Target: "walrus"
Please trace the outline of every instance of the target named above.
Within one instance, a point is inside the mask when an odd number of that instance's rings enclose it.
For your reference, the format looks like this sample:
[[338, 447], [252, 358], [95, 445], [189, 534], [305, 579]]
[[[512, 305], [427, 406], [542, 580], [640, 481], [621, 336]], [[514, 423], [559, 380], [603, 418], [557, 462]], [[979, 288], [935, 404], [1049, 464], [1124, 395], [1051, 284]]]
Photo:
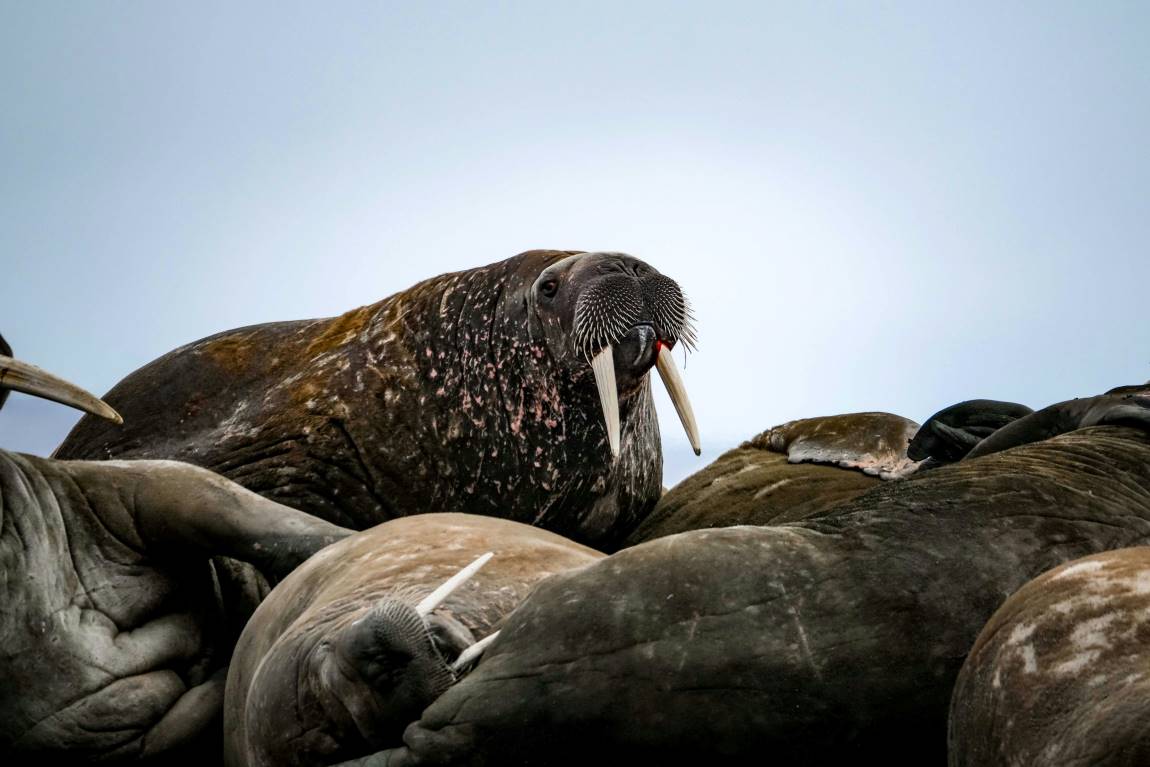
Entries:
[[1019, 418], [996, 430], [972, 447], [964, 458], [971, 459], [1041, 440], [1076, 429], [1097, 425], [1130, 425], [1142, 428], [1150, 427], [1150, 383], [1142, 385], [1130, 385], [1117, 387], [1101, 395], [1060, 402]]
[[117, 428], [86, 417], [56, 451], [60, 458], [169, 458], [204, 466], [268, 498], [359, 530], [398, 516], [429, 511], [480, 513], [534, 524], [601, 549], [614, 547], [650, 511], [661, 492], [662, 454], [647, 372], [658, 368], [697, 452], [699, 430], [670, 350], [696, 342], [690, 308], [678, 284], [643, 262], [626, 254], [529, 251], [488, 266], [436, 277], [376, 303], [331, 319], [271, 323], [228, 331], [179, 348], [126, 377], [104, 397], [123, 414], [127, 425]]
[[[399, 741], [404, 727], [461, 675], [459, 655], [478, 640], [491, 636], [504, 617], [546, 576], [591, 565], [605, 555], [546, 531], [504, 519], [448, 513], [401, 517], [349, 537], [314, 556], [273, 590], [245, 627], [229, 671], [226, 698], [226, 764], [233, 767], [329, 764], [366, 755]], [[451, 596], [441, 597], [432, 589], [485, 551], [491, 560]]]
[[476, 669], [448, 690], [405, 731], [404, 746], [380, 751], [367, 765], [573, 764], [671, 761], [725, 764], [802, 764], [876, 760], [886, 763], [929, 764], [945, 760], [947, 710], [953, 682], [979, 631], [1005, 599], [1030, 579], [1062, 562], [1097, 552], [1150, 542], [1150, 433], [1125, 427], [1101, 425], [885, 483], [841, 506], [796, 523], [692, 531], [641, 543], [574, 573], [558, 575], [542, 583], [512, 614]]
[[911, 460], [920, 461], [930, 459], [930, 463], [922, 468], [933, 468], [938, 465], [961, 460], [980, 442], [1002, 427], [1034, 412], [1030, 407], [1018, 403], [984, 399], [976, 399], [961, 402], [942, 409], [928, 418], [914, 436], [907, 449], [907, 455]]
[[952, 700], [949, 730], [949, 762], [952, 767], [990, 767], [994, 765], [1141, 767], [1150, 761], [1150, 547], [1136, 547], [1094, 555], [1059, 566], [1025, 585], [1000, 607], [980, 633], [957, 679]]
[[866, 412], [795, 420], [770, 428], [726, 453], [664, 494], [648, 517], [632, 533], [626, 542], [630, 545], [689, 530], [744, 524], [758, 525], [796, 521], [834, 507], [871, 490], [882, 478], [893, 478], [909, 474], [917, 465], [907, 457], [907, 445], [918, 429], [916, 422], [890, 413]]
[[[201, 468], [167, 461], [66, 462], [0, 450], [0, 717], [0, 763], [20, 766], [48, 761], [201, 765], [219, 761], [225, 668], [241, 627], [269, 586], [321, 548], [351, 532], [267, 500]], [[78, 387], [11, 357], [11, 349], [0, 337], [0, 406], [9, 387], [62, 402], [112, 420], [119, 418], [109, 406]]]

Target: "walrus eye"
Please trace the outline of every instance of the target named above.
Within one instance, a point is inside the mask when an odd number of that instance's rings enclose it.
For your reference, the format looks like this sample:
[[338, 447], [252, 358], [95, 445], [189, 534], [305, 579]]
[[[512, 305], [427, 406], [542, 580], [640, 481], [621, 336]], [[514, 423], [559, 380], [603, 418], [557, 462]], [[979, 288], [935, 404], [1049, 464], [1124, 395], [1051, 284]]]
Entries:
[[558, 280], [553, 278], [547, 280], [541, 284], [540, 291], [545, 297], [550, 298], [554, 297], [556, 295], [558, 288]]

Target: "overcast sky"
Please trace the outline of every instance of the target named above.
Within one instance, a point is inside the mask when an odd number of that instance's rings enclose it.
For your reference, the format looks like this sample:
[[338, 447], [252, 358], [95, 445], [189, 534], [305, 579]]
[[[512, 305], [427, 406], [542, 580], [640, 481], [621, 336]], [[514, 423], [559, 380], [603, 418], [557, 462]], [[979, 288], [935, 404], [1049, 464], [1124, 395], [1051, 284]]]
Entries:
[[[977, 396], [1044, 404], [1150, 378], [1150, 141], [1150, 3], [544, 3], [0, 2], [0, 328], [19, 354], [100, 394], [137, 367], [176, 346], [221, 330], [258, 322], [327, 316], [382, 298], [429, 275], [491, 263], [530, 248], [626, 250], [678, 280], [695, 304], [701, 344], [684, 373], [705, 439], [703, 460], [690, 455], [669, 402], [660, 394], [669, 484], [757, 431], [796, 417], [886, 409], [921, 421], [942, 406]], [[76, 420], [71, 411], [14, 394], [0, 418], [0, 447], [49, 453]]]

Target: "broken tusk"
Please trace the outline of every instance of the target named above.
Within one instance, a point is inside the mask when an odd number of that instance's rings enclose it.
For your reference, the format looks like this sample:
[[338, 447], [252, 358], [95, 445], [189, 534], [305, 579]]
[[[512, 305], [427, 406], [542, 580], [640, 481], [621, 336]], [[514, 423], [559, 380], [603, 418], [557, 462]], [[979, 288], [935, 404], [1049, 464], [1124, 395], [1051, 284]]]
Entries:
[[612, 457], [618, 459], [620, 452], [620, 426], [618, 396], [613, 357], [613, 350], [611, 345], [606, 345], [591, 361], [606, 426]]
[[420, 602], [415, 608], [420, 617], [425, 617], [440, 605], [443, 601], [468, 580], [493, 557], [493, 552], [487, 552], [462, 569], [446, 581]]
[[452, 666], [452, 670], [457, 672], [464, 668], [470, 663], [479, 657], [498, 636], [500, 632], [496, 631], [466, 648], [458, 657]]
[[124, 423], [121, 416], [111, 407], [90, 393], [34, 365], [16, 360], [11, 357], [0, 355], [0, 388], [6, 388], [57, 402], [112, 421], [118, 424]]
[[682, 423], [695, 455], [701, 455], [701, 444], [693, 410], [687, 395], [685, 386], [674, 362], [670, 351], [667, 346], [660, 344], [656, 363], [658, 371]]

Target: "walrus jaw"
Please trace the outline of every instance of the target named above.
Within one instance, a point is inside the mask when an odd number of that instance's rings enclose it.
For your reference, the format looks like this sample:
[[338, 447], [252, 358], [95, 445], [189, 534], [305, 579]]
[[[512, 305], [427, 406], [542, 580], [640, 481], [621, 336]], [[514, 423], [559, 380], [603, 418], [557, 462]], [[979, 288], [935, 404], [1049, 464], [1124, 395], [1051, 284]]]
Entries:
[[122, 417], [112, 408], [101, 400], [83, 389], [51, 374], [36, 366], [16, 360], [8, 356], [0, 355], [0, 388], [14, 390], [60, 403], [119, 424], [123, 423]]
[[[612, 457], [618, 459], [620, 452], [620, 424], [618, 394], [614, 363], [614, 351], [612, 345], [607, 345], [593, 357], [591, 363], [603, 413]], [[656, 366], [684, 428], [695, 455], [701, 455], [701, 443], [693, 411], [682, 378], [674, 363], [669, 347], [661, 342], [656, 342], [658, 350], [656, 361]]]

